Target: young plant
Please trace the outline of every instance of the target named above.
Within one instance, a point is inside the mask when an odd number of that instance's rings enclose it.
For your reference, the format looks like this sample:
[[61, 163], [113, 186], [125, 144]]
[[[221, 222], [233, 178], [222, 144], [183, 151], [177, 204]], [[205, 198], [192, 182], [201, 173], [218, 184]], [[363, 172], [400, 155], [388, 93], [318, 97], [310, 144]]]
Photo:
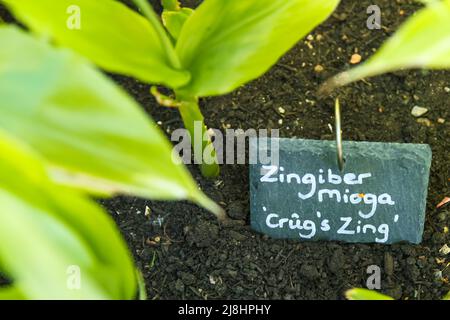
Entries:
[[[165, 104], [178, 108], [186, 128], [190, 133], [192, 144], [197, 140], [202, 140], [202, 151], [194, 150], [196, 162], [202, 163], [201, 170], [204, 176], [213, 177], [219, 174], [219, 166], [199, 106], [199, 98], [225, 94], [262, 75], [283, 55], [303, 37], [332, 13], [340, 0], [205, 0], [195, 11], [181, 7], [177, 1], [171, 0], [164, 1], [163, 21], [169, 32], [169, 36], [153, 10], [145, 0], [135, 0], [147, 20], [117, 1], [108, 0], [1, 0], [12, 10], [16, 17], [38, 34], [52, 39], [57, 43], [75, 50], [106, 70], [135, 77], [147, 83], [163, 85], [174, 91], [176, 101], [171, 101], [153, 89], [153, 93]], [[196, 134], [195, 121], [201, 123], [202, 131]]]
[[221, 218], [225, 217], [221, 208], [203, 194], [184, 166], [175, 163], [170, 144], [154, 122], [150, 120], [138, 105], [112, 82], [95, 69], [82, 58], [65, 50], [55, 50], [42, 41], [33, 40], [31, 36], [26, 36], [16, 28], [4, 26], [1, 30], [0, 68], [0, 126], [35, 149], [49, 161], [49, 172], [54, 180], [93, 193], [110, 196], [120, 193], [160, 200], [191, 200], [211, 211]]
[[321, 87], [320, 91], [326, 93], [336, 88], [364, 78], [373, 76], [402, 69], [415, 68], [443, 69], [450, 68], [450, 0], [430, 0], [425, 2], [427, 6], [408, 19], [392, 37], [365, 63], [353, 69], [341, 73], [329, 80]]
[[13, 284], [0, 288], [0, 299], [135, 299], [138, 293], [138, 277], [132, 258], [112, 220], [99, 205], [88, 199], [90, 195], [112, 196], [117, 192], [164, 200], [191, 199], [223, 218], [223, 211], [199, 190], [185, 168], [173, 162], [170, 145], [158, 128], [131, 98], [81, 57], [68, 50], [55, 49], [47, 43], [29, 35], [17, 27], [2, 25], [0, 29], [0, 138], [0, 254], [0, 272], [8, 277]]
[[173, 41], [177, 42], [175, 41], [179, 38], [182, 29], [186, 20], [194, 13], [194, 9], [183, 7], [182, 8], [178, 0], [161, 0], [164, 9], [161, 16], [162, 20], [164, 26], [172, 37]]

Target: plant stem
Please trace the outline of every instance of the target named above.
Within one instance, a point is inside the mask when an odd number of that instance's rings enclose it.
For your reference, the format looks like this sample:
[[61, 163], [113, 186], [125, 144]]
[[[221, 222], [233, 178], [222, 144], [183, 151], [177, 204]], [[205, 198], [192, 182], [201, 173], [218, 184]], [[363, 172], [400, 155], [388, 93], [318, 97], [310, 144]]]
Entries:
[[191, 199], [192, 201], [197, 203], [199, 204], [205, 209], [211, 212], [221, 221], [226, 221], [230, 219], [227, 215], [223, 208], [222, 208], [212, 200], [206, 196], [202, 193], [199, 193], [195, 198]]
[[[200, 163], [200, 168], [203, 176], [209, 178], [213, 178], [218, 176], [220, 172], [220, 168], [218, 162], [216, 152], [210, 137], [207, 131], [207, 127], [204, 123], [204, 118], [200, 110], [197, 97], [195, 97], [177, 92], [177, 100], [181, 102], [179, 109], [185, 127], [190, 133], [192, 147], [194, 152], [194, 157], [196, 163]], [[209, 161], [205, 162], [205, 156], [210, 156]], [[205, 155], [205, 150], [210, 151], [210, 155]]]
[[171, 42], [165, 30], [160, 21], [158, 15], [154, 11], [152, 7], [148, 4], [146, 0], [133, 0], [136, 5], [142, 10], [142, 12], [152, 25], [157, 33], [160, 41], [173, 67], [177, 69], [181, 69], [181, 64], [179, 59]]

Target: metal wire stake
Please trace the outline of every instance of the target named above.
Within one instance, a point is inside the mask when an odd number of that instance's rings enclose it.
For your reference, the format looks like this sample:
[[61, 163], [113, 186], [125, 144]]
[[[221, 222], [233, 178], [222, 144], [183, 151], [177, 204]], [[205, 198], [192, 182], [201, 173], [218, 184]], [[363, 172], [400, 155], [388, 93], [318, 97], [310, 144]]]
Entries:
[[342, 137], [341, 120], [341, 110], [340, 106], [339, 99], [336, 99], [335, 104], [335, 123], [336, 139], [337, 155], [337, 159], [339, 170], [342, 171], [344, 170], [344, 162], [345, 164], [343, 153]]

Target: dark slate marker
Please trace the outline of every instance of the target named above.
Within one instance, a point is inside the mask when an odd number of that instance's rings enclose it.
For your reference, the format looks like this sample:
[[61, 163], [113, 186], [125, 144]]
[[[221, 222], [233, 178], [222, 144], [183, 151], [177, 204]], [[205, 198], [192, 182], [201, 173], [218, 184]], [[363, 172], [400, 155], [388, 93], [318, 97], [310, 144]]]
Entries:
[[275, 238], [291, 238], [305, 241], [330, 240], [349, 242], [389, 244], [404, 241], [417, 244], [421, 242], [424, 226], [427, 192], [431, 159], [431, 150], [428, 145], [412, 144], [357, 142], [343, 142], [345, 165], [343, 173], [339, 171], [336, 158], [336, 145], [334, 141], [322, 141], [291, 139], [264, 139], [252, 138], [250, 142], [250, 156], [269, 154], [277, 147], [272, 143], [279, 144], [279, 162], [268, 163], [263, 157], [253, 161], [250, 167], [251, 218], [252, 229]]

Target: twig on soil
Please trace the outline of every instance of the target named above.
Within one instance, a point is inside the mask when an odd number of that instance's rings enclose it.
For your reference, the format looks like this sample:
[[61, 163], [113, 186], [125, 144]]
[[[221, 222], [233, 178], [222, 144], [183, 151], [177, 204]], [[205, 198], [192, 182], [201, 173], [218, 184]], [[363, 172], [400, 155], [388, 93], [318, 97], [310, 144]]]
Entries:
[[285, 258], [283, 263], [286, 264], [287, 262], [287, 261], [292, 254], [295, 250], [296, 249], [292, 249]]
[[171, 239], [168, 235], [166, 231], [166, 225], [164, 225], [163, 229], [163, 233], [165, 237], [170, 241], [168, 242], [175, 243], [181, 243], [184, 241], [178, 241]]
[[175, 123], [181, 123], [182, 121], [182, 119], [178, 117], [171, 119], [163, 123], [165, 125], [163, 126], [167, 126]]
[[277, 66], [281, 67], [289, 71], [291, 71], [297, 73], [299, 70], [296, 68], [282, 63], [278, 63]]

